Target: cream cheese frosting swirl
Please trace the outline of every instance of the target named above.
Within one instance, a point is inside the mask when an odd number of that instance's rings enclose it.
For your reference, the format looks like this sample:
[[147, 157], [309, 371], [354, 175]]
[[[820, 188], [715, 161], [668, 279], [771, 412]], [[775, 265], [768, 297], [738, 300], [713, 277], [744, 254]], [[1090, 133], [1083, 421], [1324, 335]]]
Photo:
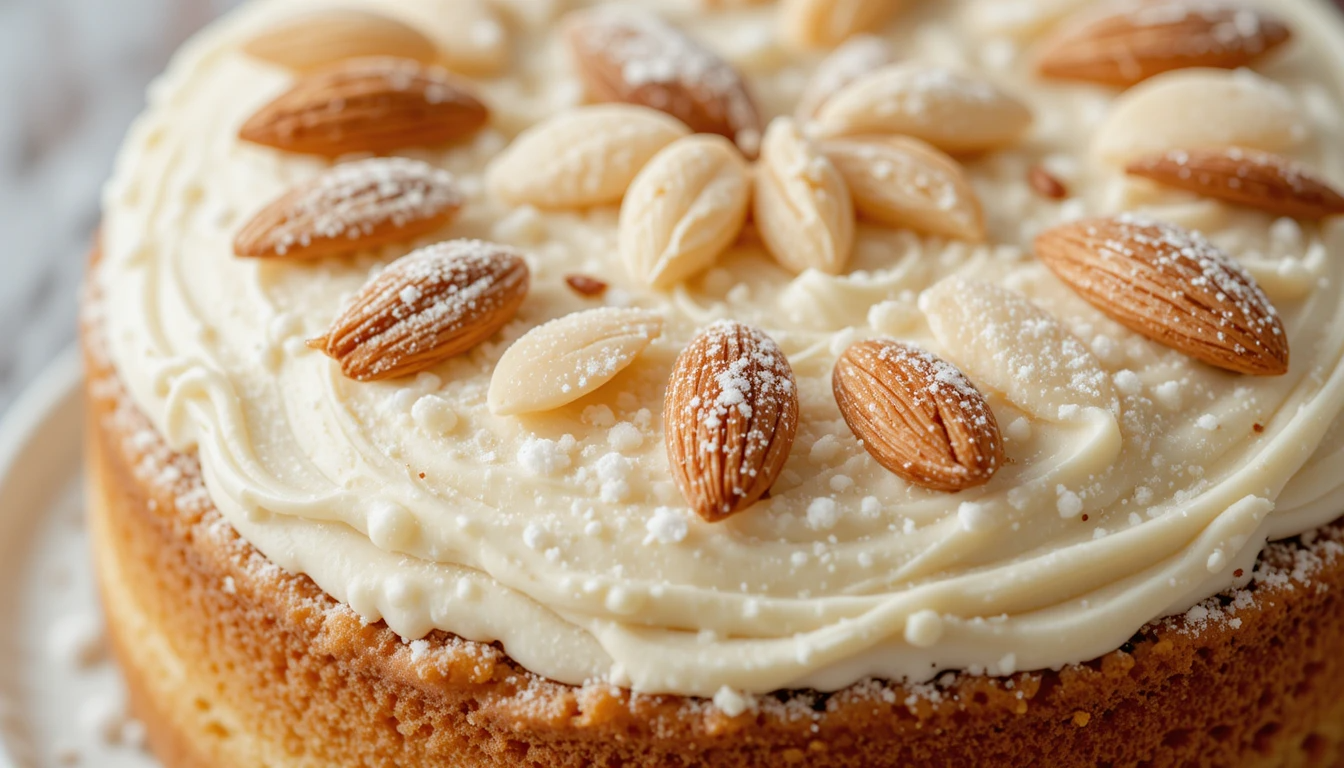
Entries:
[[[1115, 649], [1143, 625], [1247, 580], [1264, 541], [1311, 531], [1344, 511], [1344, 262], [1344, 226], [1296, 224], [1127, 181], [1090, 141], [1125, 113], [1109, 89], [1041, 84], [1019, 44], [968, 22], [967, 2], [926, 3], [902, 15], [887, 33], [904, 57], [958, 67], [993, 80], [1031, 106], [1037, 123], [1022, 145], [967, 162], [996, 246], [972, 246], [861, 223], [848, 274], [786, 273], [746, 238], [706, 273], [671, 291], [651, 291], [625, 276], [618, 254], [614, 206], [570, 214], [507, 207], [484, 191], [485, 165], [521, 130], [580, 99], [574, 72], [556, 32], [557, 2], [507, 2], [514, 61], [503, 77], [476, 82], [492, 112], [492, 126], [464, 146], [404, 153], [453, 172], [467, 196], [462, 216], [436, 236], [492, 239], [527, 252], [534, 285], [517, 318], [493, 341], [415, 378], [364, 384], [344, 378], [333, 361], [306, 347], [369, 276], [408, 248], [298, 263], [235, 258], [231, 238], [263, 204], [324, 170], [327, 163], [238, 142], [237, 127], [290, 83], [289, 74], [243, 55], [241, 42], [289, 15], [329, 0], [258, 0], [188, 45], [152, 91], [149, 109], [133, 128], [106, 194], [101, 283], [111, 354], [135, 401], [177, 451], [197, 450], [211, 499], [240, 534], [281, 567], [308, 575], [332, 597], [411, 640], [438, 628], [475, 641], [498, 641], [526, 669], [565, 683], [601, 680], [647, 692], [711, 696], [724, 687], [756, 693], [803, 686], [833, 691], [870, 676], [923, 681], [948, 668], [1003, 674], [1088, 660]], [[1073, 294], [1030, 256], [1031, 235], [1060, 221], [1132, 209], [1199, 229], [1255, 274], [1282, 314], [1294, 355], [1287, 376], [1257, 379], [1217, 371], [1120, 328]], [[756, 324], [777, 340], [796, 372], [801, 408], [799, 437], [771, 497], [723, 523], [708, 525], [690, 513], [669, 475], [660, 415], [667, 376], [678, 353], [702, 326], [726, 317]], [[915, 342], [959, 364], [985, 393], [1005, 434], [1008, 463], [987, 486], [949, 495], [913, 487], [876, 464], [847, 429], [830, 391], [833, 361], [854, 340], [882, 335]], [[665, 317], [664, 335], [610, 384], [566, 407], [523, 417], [492, 416], [485, 400], [493, 367], [510, 343], [541, 322], [604, 303], [649, 308]], [[1344, 179], [1344, 111], [1337, 81], [1344, 31], [1317, 1], [1274, 2], [1298, 35], [1293, 53], [1253, 73], [1218, 74], [1282, 98], [1287, 150], [1334, 180]], [[795, 60], [779, 47], [769, 6], [696, 12], [671, 1], [653, 4], [744, 72], [768, 116], [790, 113], [814, 61]], [[1025, 178], [1042, 161], [1075, 191], [1064, 203], [1033, 196]], [[434, 32], [434, 0], [367, 3]], [[575, 294], [564, 281], [571, 274], [597, 275], [613, 284], [601, 301]]]

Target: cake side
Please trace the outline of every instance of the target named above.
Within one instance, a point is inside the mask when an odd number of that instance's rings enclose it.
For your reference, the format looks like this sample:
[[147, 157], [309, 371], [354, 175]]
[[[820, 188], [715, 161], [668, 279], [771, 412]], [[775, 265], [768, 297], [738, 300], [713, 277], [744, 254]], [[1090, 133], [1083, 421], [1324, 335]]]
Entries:
[[632, 694], [602, 683], [576, 688], [542, 680], [521, 668], [497, 648], [438, 633], [409, 644], [382, 624], [368, 624], [301, 575], [287, 574], [242, 540], [212, 505], [194, 456], [173, 452], [131, 401], [106, 356], [96, 287], [86, 298], [83, 334], [88, 380], [92, 531], [111, 636], [129, 680], [135, 712], [148, 723], [152, 745], [170, 768], [214, 768], [242, 764], [279, 768], [354, 765], [590, 766], [768, 766], [799, 764], [839, 768], [965, 764], [1028, 764], [1050, 753], [1053, 765], [1329, 766], [1344, 757], [1344, 663], [1334, 651], [1344, 639], [1344, 525], [1330, 526], [1303, 540], [1269, 546], [1246, 589], [1202, 604], [1188, 614], [1148, 626], [1123, 648], [1089, 664], [997, 678], [950, 673], [929, 686], [865, 682], [832, 694], [790, 690], [760, 697], [734, 716], [706, 699]]

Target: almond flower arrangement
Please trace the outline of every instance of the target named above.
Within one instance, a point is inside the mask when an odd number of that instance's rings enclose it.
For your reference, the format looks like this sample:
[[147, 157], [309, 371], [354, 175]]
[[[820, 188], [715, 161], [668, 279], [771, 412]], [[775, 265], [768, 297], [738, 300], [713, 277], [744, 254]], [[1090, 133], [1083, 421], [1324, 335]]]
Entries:
[[[687, 33], [647, 11], [608, 8], [575, 12], [560, 32], [591, 104], [563, 111], [526, 129], [490, 162], [486, 191], [507, 205], [562, 211], [619, 205], [614, 262], [648, 291], [669, 291], [711, 268], [739, 241], [750, 217], [767, 254], [786, 272], [847, 273], [858, 221], [979, 244], [992, 236], [963, 157], [1014, 146], [1032, 129], [1031, 109], [979, 76], [897, 57], [881, 39], [862, 34], [892, 22], [903, 3], [817, 0], [785, 0], [779, 4], [781, 40], [795, 50], [834, 49], [803, 89], [793, 115], [764, 120], [745, 77]], [[340, 11], [304, 19], [251, 40], [248, 54], [294, 72], [294, 85], [242, 125], [240, 140], [277, 150], [334, 159], [364, 153], [279, 196], [236, 234], [237, 256], [295, 263], [420, 240], [451, 227], [466, 199], [453, 175], [421, 161], [385, 156], [404, 149], [466, 141], [490, 121], [490, 111], [468, 80], [436, 65], [449, 57], [412, 27], [374, 13]], [[1077, 295], [1123, 326], [1204, 363], [1247, 376], [1284, 375], [1290, 362], [1288, 334], [1275, 308], [1248, 272], [1198, 232], [1128, 214], [1066, 223], [1038, 235], [1037, 258]], [[706, 327], [679, 353], [667, 383], [663, 414], [670, 475], [692, 509], [708, 522], [722, 521], [766, 497], [782, 471], [800, 427], [799, 391], [788, 357], [761, 329], [727, 321]], [[524, 254], [495, 243], [457, 239], [429, 245], [391, 263], [368, 282], [311, 346], [331, 357], [349, 379], [368, 381], [406, 377], [469, 351], [510, 323], [527, 298], [532, 278]], [[966, 372], [922, 348], [887, 337], [855, 342], [838, 356], [831, 382], [842, 419], [878, 464], [915, 486], [955, 493], [990, 482], [1006, 462], [1003, 436], [990, 404]], [[1038, 51], [1041, 77], [1125, 87], [1178, 68], [1249, 66], [1291, 39], [1288, 27], [1258, 10], [1165, 0], [1070, 26]], [[665, 317], [645, 309], [602, 307], [560, 317], [522, 334], [497, 363], [487, 396], [490, 412], [506, 418], [557, 409], [606, 385], [662, 336]], [[1219, 201], [1310, 221], [1344, 213], [1344, 198], [1323, 179], [1285, 156], [1250, 148], [1192, 146], [1130, 156], [1123, 172]], [[970, 285], [924, 299], [957, 308], [1023, 303], [1008, 314], [1055, 323], [1045, 311], [1000, 288]], [[1023, 182], [1048, 200], [1068, 197], [1068, 187], [1039, 166]], [[607, 282], [571, 274], [567, 284], [583, 297], [601, 298]], [[1015, 387], [990, 366], [971, 365], [999, 392]], [[1062, 357], [1076, 341], [1060, 327], [1054, 335]], [[1106, 408], [1109, 386], [1098, 370], [1097, 403]], [[961, 332], [932, 324], [937, 339]]]

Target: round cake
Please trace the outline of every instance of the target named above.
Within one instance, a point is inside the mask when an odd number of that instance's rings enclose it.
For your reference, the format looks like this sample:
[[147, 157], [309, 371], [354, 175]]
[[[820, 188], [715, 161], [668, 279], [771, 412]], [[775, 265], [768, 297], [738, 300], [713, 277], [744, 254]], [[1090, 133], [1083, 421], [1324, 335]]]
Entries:
[[953, 766], [1335, 766], [1344, 758], [1344, 384], [1344, 24], [1323, 1], [847, 0], [581, 2], [577, 0], [254, 0], [189, 43], [152, 91], [110, 181], [82, 307], [88, 378], [91, 529], [110, 634], [154, 752], [169, 768], [365, 766]]

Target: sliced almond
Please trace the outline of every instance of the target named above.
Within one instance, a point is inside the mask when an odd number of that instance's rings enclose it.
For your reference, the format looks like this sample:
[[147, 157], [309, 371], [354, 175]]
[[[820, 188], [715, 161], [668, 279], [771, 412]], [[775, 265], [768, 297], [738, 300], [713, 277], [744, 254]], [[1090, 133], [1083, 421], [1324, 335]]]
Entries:
[[851, 345], [837, 361], [833, 374], [833, 390], [843, 418], [871, 456], [886, 469], [917, 485], [935, 490], [953, 492], [985, 484], [1004, 463], [1003, 443], [995, 416], [982, 395], [962, 372], [950, 364], [917, 347], [889, 340], [868, 340]]
[[890, 43], [885, 39], [872, 35], [859, 35], [852, 38], [836, 49], [819, 64], [805, 85], [796, 107], [795, 116], [800, 122], [808, 122], [816, 116], [821, 106], [835, 94], [860, 77], [894, 62], [895, 56]]
[[981, 243], [986, 236], [983, 212], [977, 196], [963, 167], [955, 160], [923, 141], [907, 137], [874, 135], [833, 139], [821, 142], [821, 149], [843, 176], [859, 213], [890, 226]]
[[1308, 220], [1316, 220], [1344, 213], [1344, 197], [1311, 171], [1283, 156], [1252, 150], [1230, 148], [1218, 150], [1175, 150], [1141, 158], [1130, 163], [1126, 169], [1129, 174], [1147, 178], [1163, 185], [1192, 192], [1219, 200], [1258, 209], [1276, 215]]
[[372, 248], [400, 242], [408, 242], [443, 227], [456, 216], [463, 200], [452, 175], [425, 163], [403, 158], [376, 158], [336, 166], [309, 183], [301, 185], [267, 206], [240, 231], [234, 242], [235, 254], [246, 257], [303, 259]]
[[1279, 153], [1301, 142], [1308, 134], [1307, 121], [1293, 95], [1282, 86], [1252, 72], [1201, 69], [1169, 72], [1145, 82], [1121, 95], [1094, 136], [1094, 150], [1101, 158], [1119, 165], [1143, 156], [1175, 149], [1239, 147]]
[[528, 204], [543, 208], [582, 208], [619, 202], [636, 175], [661, 149], [691, 132], [683, 123], [658, 110], [628, 104], [604, 104], [568, 110], [535, 125], [518, 136], [510, 146], [489, 164], [486, 182], [494, 194], [506, 202], [517, 205]]
[[1288, 371], [1289, 347], [1284, 326], [1276, 311], [1256, 282], [1242, 267], [1199, 234], [1129, 214], [1117, 217], [1074, 222], [1042, 233], [1035, 241], [1036, 256], [1086, 300], [1121, 324], [1160, 343], [1216, 367], [1253, 375], [1281, 375]]
[[818, 112], [816, 125], [819, 136], [830, 137], [870, 134], [899, 134], [921, 139], [946, 152], [957, 153], [979, 152], [1003, 147], [1019, 140], [1033, 122], [1028, 107], [987, 81], [939, 66], [917, 62], [905, 62], [884, 67], [854, 81], [826, 102]]
[[739, 323], [723, 321], [709, 327], [693, 340], [676, 361], [666, 392], [663, 419], [671, 474], [691, 507], [705, 520], [715, 523], [743, 510], [765, 496], [781, 472], [791, 450], [798, 427], [799, 402], [795, 378], [787, 359], [774, 341], [762, 331]]
[[761, 137], [762, 120], [740, 74], [726, 61], [656, 15], [629, 7], [607, 6], [571, 14], [566, 23], [566, 33], [580, 76], [593, 100], [631, 103], [665, 111], [698, 133], [720, 134], [734, 141], [749, 157], [755, 157]]
[[1104, 15], [1068, 29], [1046, 45], [1037, 62], [1040, 73], [1047, 77], [1127, 87], [1167, 71], [1195, 67], [1235, 69], [1247, 66], [1288, 41], [1292, 33], [1281, 20], [1255, 9], [1219, 0], [1164, 0]]
[[1000, 394], [1025, 412], [1048, 421], [1057, 421], [1074, 409], [1091, 407], [1115, 411], [1119, 407], [1111, 380], [1087, 345], [1067, 330], [1056, 318], [1019, 293], [992, 284], [949, 277], [922, 292], [918, 304], [945, 355], [985, 387]]
[[389, 379], [416, 373], [469, 350], [493, 335], [513, 318], [527, 293], [531, 276], [523, 256], [503, 246], [480, 241], [453, 240], [426, 247], [395, 261], [361, 289], [350, 306], [337, 316], [326, 335], [308, 343], [336, 360], [347, 377], [361, 381]]
[[255, 58], [299, 72], [308, 72], [351, 59], [376, 56], [393, 56], [429, 63], [434, 61], [438, 52], [433, 42], [423, 34], [407, 24], [379, 13], [361, 10], [333, 8], [301, 14], [282, 22], [244, 44], [243, 50]]
[[441, 145], [472, 135], [488, 121], [488, 111], [463, 82], [441, 69], [428, 67], [412, 59], [381, 57], [351, 60], [301, 77], [290, 90], [257, 112], [239, 130], [243, 140], [291, 152], [333, 157], [356, 152], [384, 153], [408, 147]]
[[655, 288], [668, 288], [709, 267], [737, 238], [745, 222], [751, 197], [752, 182], [747, 164], [734, 144], [719, 136], [702, 134], [679, 139], [660, 152], [638, 175], [622, 203], [618, 227], [620, 253], [633, 277]]
[[772, 122], [764, 140], [755, 183], [754, 215], [757, 229], [768, 251], [785, 268], [795, 273], [815, 269], [827, 274], [838, 274], [843, 271], [851, 255], [855, 231], [855, 213], [851, 194], [841, 174], [817, 146], [804, 137], [791, 119], [781, 117]]
[[664, 319], [653, 311], [625, 308], [600, 308], [570, 314], [535, 328], [516, 341], [502, 356], [493, 373], [488, 394], [489, 409], [497, 415], [512, 415], [551, 410], [572, 402], [600, 388], [622, 371], [661, 334]]
[[780, 7], [780, 38], [792, 47], [805, 50], [833, 48], [857, 34], [874, 30], [892, 18], [902, 4], [899, 0], [782, 0]]

